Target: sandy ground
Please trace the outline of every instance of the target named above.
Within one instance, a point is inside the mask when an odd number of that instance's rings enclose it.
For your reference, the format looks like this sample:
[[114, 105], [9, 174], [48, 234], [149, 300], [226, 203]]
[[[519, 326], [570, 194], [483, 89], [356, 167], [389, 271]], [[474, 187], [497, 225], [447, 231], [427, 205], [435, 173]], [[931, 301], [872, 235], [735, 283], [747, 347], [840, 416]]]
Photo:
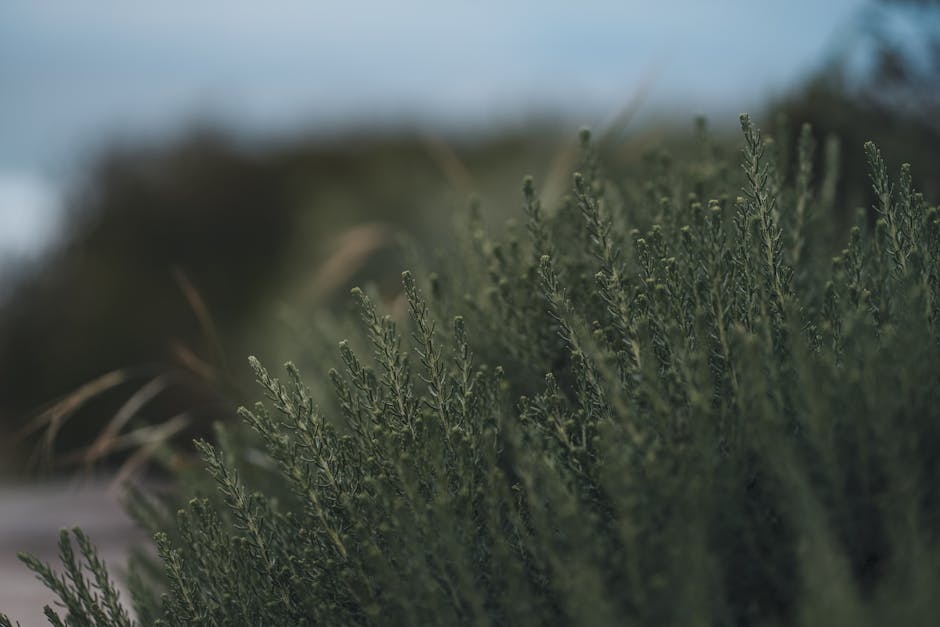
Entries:
[[[117, 495], [106, 481], [20, 485], [0, 485], [0, 610], [25, 627], [36, 627], [48, 624], [42, 613], [43, 605], [53, 603], [54, 599], [46, 589], [16, 557], [18, 551], [30, 552], [57, 566], [57, 542], [59, 529], [81, 526], [98, 548], [100, 556], [110, 566], [115, 578], [120, 582], [119, 570], [123, 567], [129, 547], [148, 540], [123, 511]], [[127, 600], [127, 593], [122, 591], [122, 599]]]

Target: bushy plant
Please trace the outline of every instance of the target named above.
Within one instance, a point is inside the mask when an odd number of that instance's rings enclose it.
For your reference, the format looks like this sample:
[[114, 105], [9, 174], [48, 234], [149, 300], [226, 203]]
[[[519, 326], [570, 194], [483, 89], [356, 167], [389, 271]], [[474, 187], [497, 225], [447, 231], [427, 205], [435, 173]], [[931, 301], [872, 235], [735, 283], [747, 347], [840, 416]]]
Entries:
[[[531, 178], [523, 186], [524, 223], [512, 223], [495, 239], [472, 209], [461, 248], [436, 261], [439, 273], [404, 273], [402, 302], [388, 313], [364, 291], [355, 290], [365, 332], [308, 359], [314, 371], [337, 365], [307, 383], [291, 363], [281, 379], [251, 360], [268, 401], [240, 412], [251, 431], [220, 430], [220, 444], [197, 443], [214, 484], [184, 483], [198, 496], [169, 518], [154, 499], [134, 500], [141, 521], [155, 529], [159, 568], [144, 558], [132, 570], [129, 584], [136, 619], [145, 624], [191, 625], [758, 625], [930, 625], [939, 614], [940, 410], [938, 319], [940, 312], [940, 223], [937, 210], [912, 188], [909, 165], [893, 179], [875, 145], [865, 145], [876, 199], [874, 221], [863, 210], [849, 234], [834, 229], [830, 220], [833, 168], [815, 167], [816, 141], [807, 126], [792, 157], [741, 116], [745, 145], [740, 173], [717, 157], [707, 137], [683, 159], [651, 158], [641, 176], [611, 177], [597, 160], [588, 133], [569, 197], [554, 211], [542, 206]], [[78, 559], [66, 531], [60, 540], [64, 577], [31, 557], [25, 561], [62, 599], [64, 618], [45, 610], [53, 625], [131, 625], [89, 540], [77, 530]]]

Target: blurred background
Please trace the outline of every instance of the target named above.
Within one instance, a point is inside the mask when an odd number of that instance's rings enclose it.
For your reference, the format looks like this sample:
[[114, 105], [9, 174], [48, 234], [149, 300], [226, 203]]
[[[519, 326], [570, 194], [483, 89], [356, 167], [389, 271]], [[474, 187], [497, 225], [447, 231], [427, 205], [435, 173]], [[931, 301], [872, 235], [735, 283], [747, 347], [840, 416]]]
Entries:
[[893, 167], [910, 160], [919, 186], [932, 200], [940, 197], [940, 75], [940, 4], [926, 0], [737, 0], [650, 2], [268, 2], [46, 2], [6, 0], [0, 8], [0, 483], [14, 487], [0, 493], [0, 566], [20, 547], [16, 534], [48, 516], [52, 529], [67, 523], [59, 513], [86, 499], [26, 501], [43, 490], [17, 487], [41, 477], [130, 475], [169, 439], [185, 440], [254, 395], [244, 356], [291, 351], [289, 328], [315, 312], [343, 307], [350, 285], [372, 281], [391, 296], [410, 248], [442, 248], [454, 217], [475, 193], [488, 219], [497, 222], [517, 211], [522, 174], [547, 182], [545, 203], [556, 202], [575, 156], [576, 129], [586, 125], [605, 135], [604, 156], [615, 167], [628, 168], [650, 150], [692, 134], [696, 116], [706, 116], [717, 141], [737, 146], [737, 113], [749, 110], [767, 130], [795, 134], [804, 120], [842, 146], [843, 177], [838, 207], [866, 206], [862, 142], [874, 138]]

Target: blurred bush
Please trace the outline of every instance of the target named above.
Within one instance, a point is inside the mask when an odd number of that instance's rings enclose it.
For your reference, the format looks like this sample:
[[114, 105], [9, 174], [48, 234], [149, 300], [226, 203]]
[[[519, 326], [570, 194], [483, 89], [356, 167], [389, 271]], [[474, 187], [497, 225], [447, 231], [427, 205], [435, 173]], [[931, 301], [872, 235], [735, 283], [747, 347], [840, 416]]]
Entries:
[[903, 162], [914, 163], [914, 185], [928, 197], [936, 197], [940, 191], [940, 181], [926, 164], [936, 163], [940, 157], [940, 4], [927, 0], [883, 0], [864, 7], [853, 27], [833, 43], [832, 53], [818, 72], [793, 94], [775, 103], [770, 109], [791, 123], [791, 137], [796, 138], [801, 122], [811, 122], [818, 135], [836, 137], [842, 146], [843, 173], [838, 192], [847, 207], [870, 207], [869, 186], [864, 185], [865, 165], [861, 148], [868, 139], [877, 142], [894, 170]]

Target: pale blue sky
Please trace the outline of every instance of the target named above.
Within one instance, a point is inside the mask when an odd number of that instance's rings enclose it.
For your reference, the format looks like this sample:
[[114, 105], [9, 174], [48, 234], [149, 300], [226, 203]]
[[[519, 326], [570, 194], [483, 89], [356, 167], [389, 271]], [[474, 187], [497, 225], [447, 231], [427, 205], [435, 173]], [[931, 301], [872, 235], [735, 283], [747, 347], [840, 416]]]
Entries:
[[285, 134], [302, 127], [329, 132], [344, 128], [389, 123], [475, 129], [523, 120], [529, 112], [560, 114], [577, 123], [594, 124], [622, 106], [653, 67], [658, 75], [645, 110], [733, 119], [738, 110], [755, 109], [767, 95], [783, 92], [820, 63], [839, 31], [847, 29], [866, 0], [690, 0], [574, 2], [458, 0], [307, 2], [82, 1], [4, 0], [0, 5], [0, 249], [28, 249], [49, 227], [51, 188], [81, 166], [81, 157], [114, 137], [154, 136], [180, 129], [193, 120], [209, 119], [254, 135]]

